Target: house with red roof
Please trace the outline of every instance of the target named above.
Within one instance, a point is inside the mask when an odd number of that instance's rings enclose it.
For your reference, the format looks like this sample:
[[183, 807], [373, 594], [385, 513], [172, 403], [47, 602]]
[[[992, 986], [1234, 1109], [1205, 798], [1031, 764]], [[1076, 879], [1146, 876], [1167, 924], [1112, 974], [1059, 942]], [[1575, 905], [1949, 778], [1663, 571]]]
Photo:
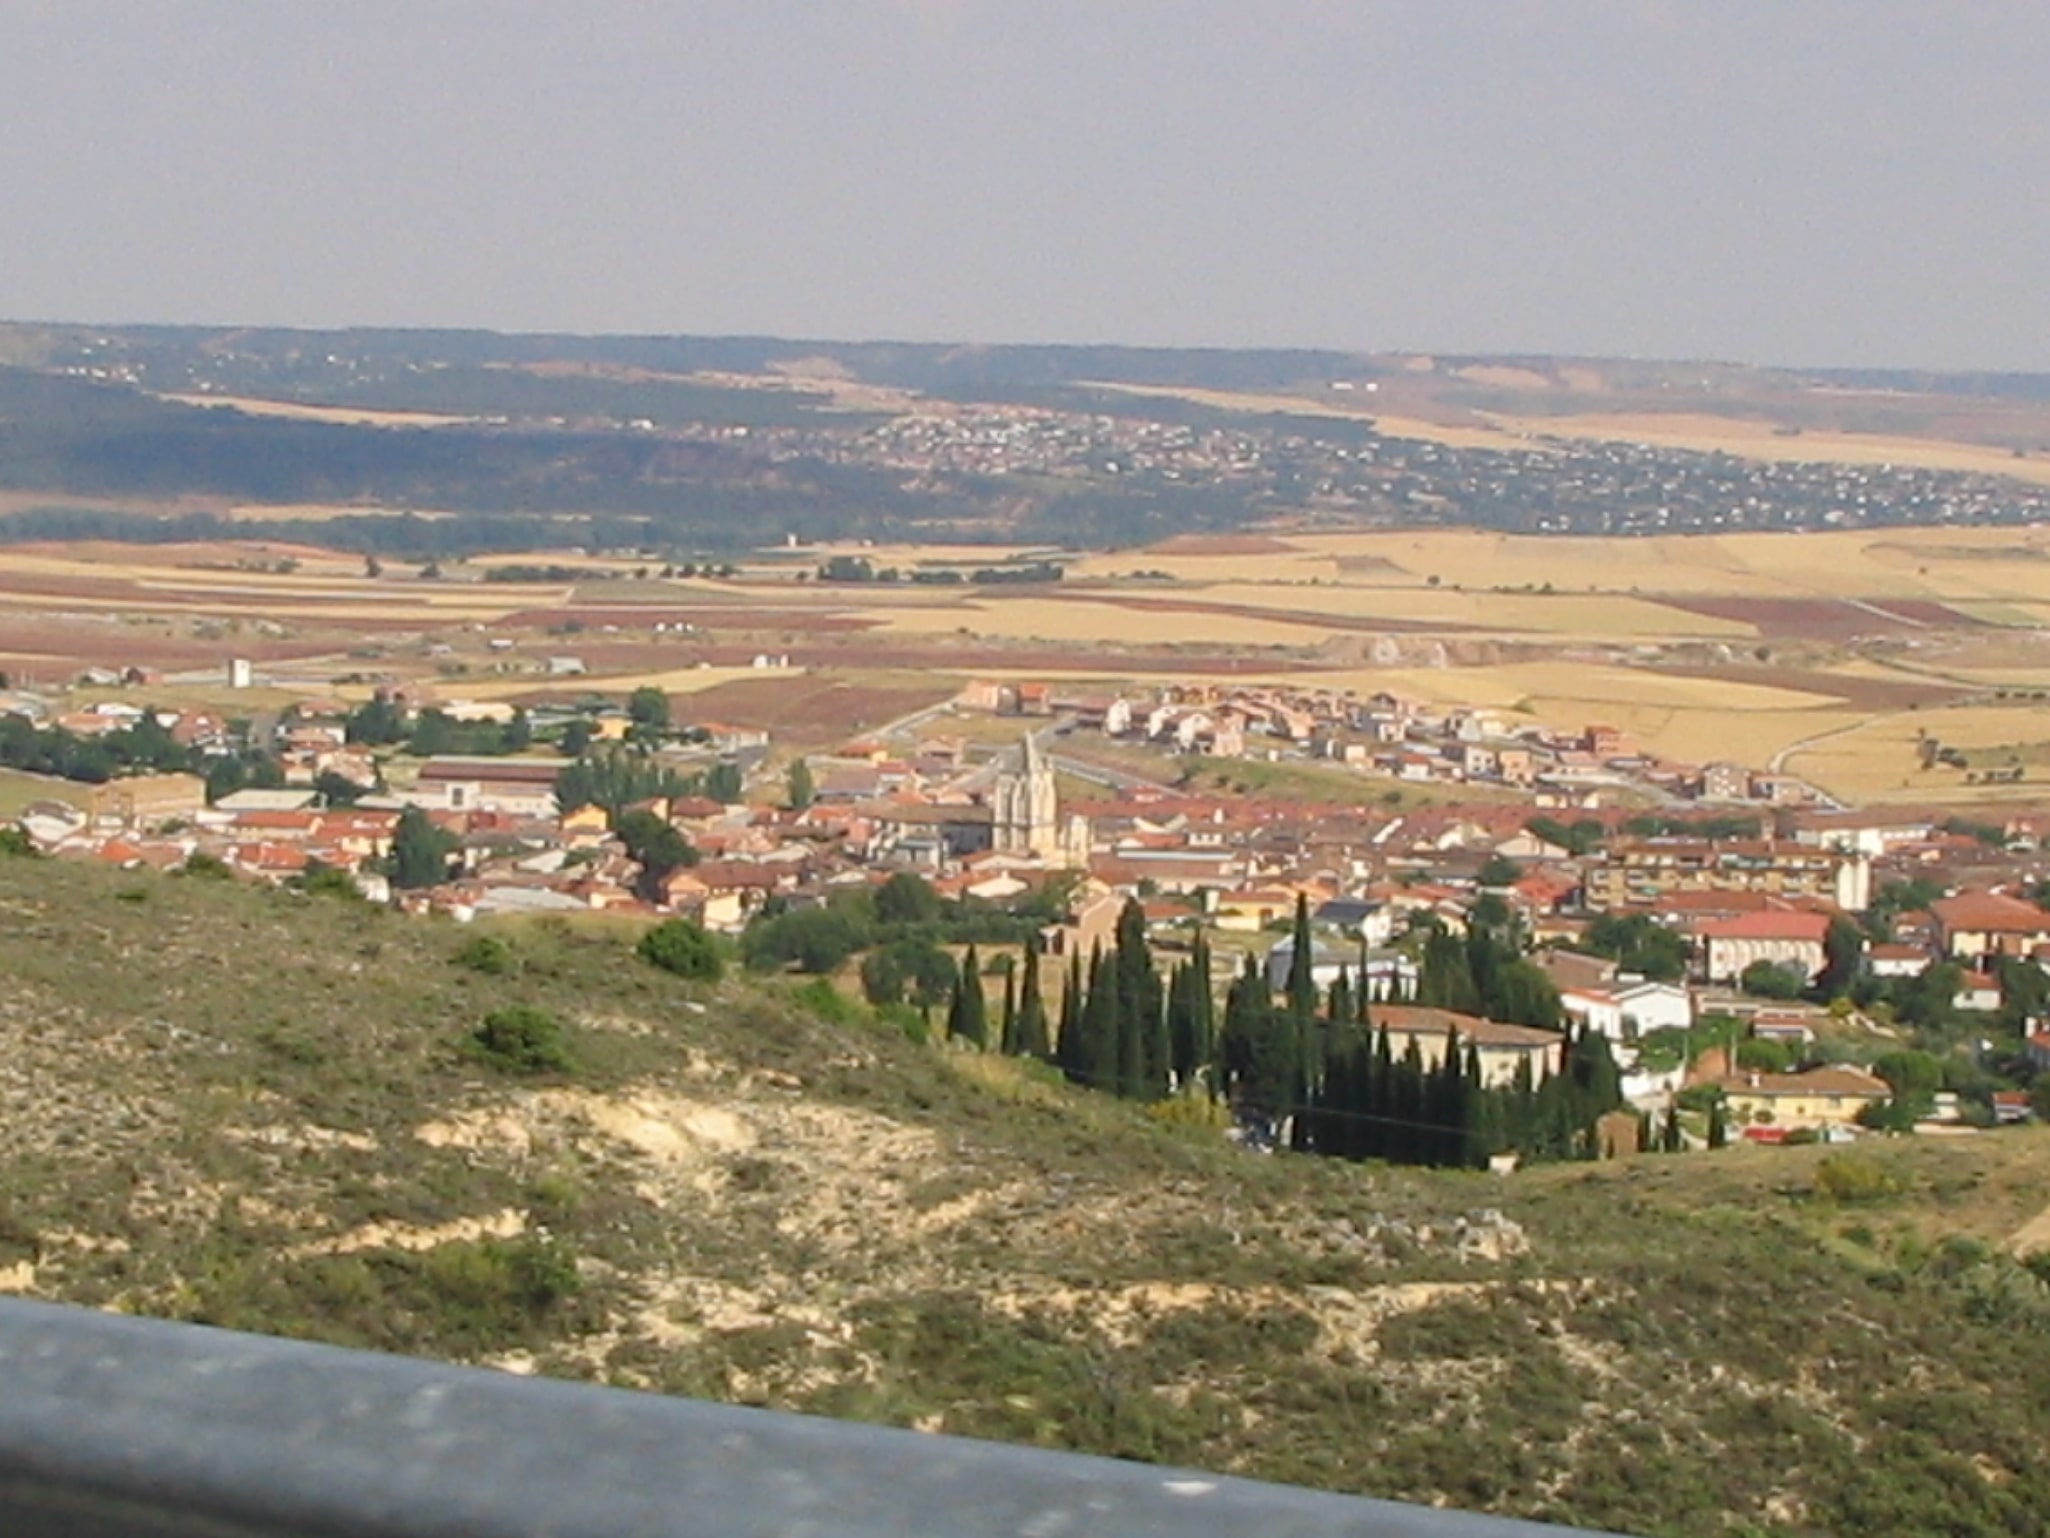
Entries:
[[1993, 956], [2027, 957], [2037, 946], [2050, 944], [2050, 912], [2035, 903], [2001, 892], [1977, 891], [1939, 899], [1930, 905], [1940, 949], [1949, 958], [1977, 962]]

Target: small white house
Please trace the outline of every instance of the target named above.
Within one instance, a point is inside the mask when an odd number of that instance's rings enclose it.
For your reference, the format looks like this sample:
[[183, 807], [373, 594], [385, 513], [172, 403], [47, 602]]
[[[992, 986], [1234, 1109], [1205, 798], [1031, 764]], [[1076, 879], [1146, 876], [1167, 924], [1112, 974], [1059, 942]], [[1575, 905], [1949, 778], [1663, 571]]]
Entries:
[[1687, 988], [1677, 983], [1640, 979], [1633, 981], [1620, 981], [1611, 991], [1623, 1010], [1626, 1034], [1632, 1039], [1658, 1030], [1691, 1028], [1695, 1013], [1693, 993]]
[[1592, 1031], [1618, 1043], [1625, 1039], [1624, 1011], [1620, 1002], [1613, 994], [1605, 990], [1590, 988], [1578, 988], [1561, 991], [1560, 1000], [1564, 1013], [1584, 1031]]

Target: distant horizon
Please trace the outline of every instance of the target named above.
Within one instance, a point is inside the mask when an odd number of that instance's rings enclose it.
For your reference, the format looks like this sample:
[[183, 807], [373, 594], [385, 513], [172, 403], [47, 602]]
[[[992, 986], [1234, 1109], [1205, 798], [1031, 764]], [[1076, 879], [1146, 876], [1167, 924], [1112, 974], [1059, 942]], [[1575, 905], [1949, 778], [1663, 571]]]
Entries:
[[1921, 374], [1935, 377], [1986, 376], [2025, 378], [2050, 377], [2050, 363], [2036, 369], [1982, 365], [1933, 366], [1898, 363], [1836, 363], [1765, 361], [1717, 355], [1499, 349], [1460, 349], [1405, 346], [1384, 348], [1292, 343], [1132, 342], [1106, 339], [992, 340], [953, 336], [839, 335], [758, 330], [642, 330], [419, 323], [352, 322], [335, 324], [234, 320], [88, 319], [0, 316], [0, 327], [67, 329], [301, 332], [306, 334], [407, 333], [594, 340], [701, 340], [857, 347], [908, 347], [983, 350], [1113, 350], [1137, 353], [1306, 354], [1360, 359], [1423, 358], [1458, 360], [1616, 362], [1723, 367], [1770, 372], [1830, 374]]

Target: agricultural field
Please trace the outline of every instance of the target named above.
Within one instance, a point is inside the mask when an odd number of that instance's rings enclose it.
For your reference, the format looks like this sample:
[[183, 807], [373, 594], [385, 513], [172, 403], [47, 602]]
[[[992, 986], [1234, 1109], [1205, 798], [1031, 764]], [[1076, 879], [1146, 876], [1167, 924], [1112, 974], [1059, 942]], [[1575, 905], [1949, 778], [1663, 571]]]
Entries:
[[56, 801], [74, 805], [83, 805], [90, 788], [72, 782], [0, 767], [0, 819], [11, 819], [19, 816], [30, 805], [39, 801]]
[[[1099, 690], [1213, 678], [1400, 693], [1572, 731], [1595, 721], [1620, 728], [1637, 747], [1682, 763], [1727, 758], [1802, 774], [1838, 797], [2028, 799], [2031, 784], [1965, 785], [1962, 770], [1915, 768], [1914, 730], [1943, 711], [1945, 742], [1980, 749], [2050, 740], [2050, 730], [2018, 727], [2011, 695], [2050, 686], [2050, 529], [1853, 531], [1618, 539], [1546, 538], [1451, 530], [1182, 536], [1151, 547], [1067, 557], [1061, 584], [1014, 588], [802, 581], [835, 553], [906, 569], [1054, 555], [1024, 546], [842, 545], [768, 549], [727, 579], [663, 578], [647, 556], [547, 551], [450, 563], [438, 582], [395, 562], [373, 577], [362, 557], [306, 543], [21, 546], [0, 554], [0, 670], [46, 682], [96, 667], [154, 669], [163, 700], [249, 711], [318, 691], [360, 697], [378, 677], [429, 679], [448, 697], [523, 700], [655, 684], [717, 719], [766, 727], [805, 751], [944, 700], [971, 676], [1073, 682]], [[230, 655], [253, 660], [263, 692], [224, 691], [221, 668]], [[557, 581], [483, 581], [485, 570], [512, 564], [548, 570]], [[584, 675], [550, 675], [547, 660], [570, 654]], [[752, 667], [762, 653], [790, 659], [786, 670]]]
[[1750, 399], [1703, 395], [1679, 406], [1662, 389], [1655, 398], [1602, 380], [1600, 368], [1540, 370], [1482, 365], [1439, 370], [1425, 357], [1410, 374], [1379, 379], [1368, 391], [1244, 390], [1092, 381], [1090, 388], [1132, 398], [1180, 401], [1220, 412], [1370, 423], [1381, 436], [1431, 442], [1455, 449], [1537, 451], [1573, 444], [1611, 443], [1781, 463], [1951, 471], [2050, 484], [2050, 418], [2039, 403], [1908, 396], [1896, 392], [1836, 389], [1800, 396], [1760, 390]]

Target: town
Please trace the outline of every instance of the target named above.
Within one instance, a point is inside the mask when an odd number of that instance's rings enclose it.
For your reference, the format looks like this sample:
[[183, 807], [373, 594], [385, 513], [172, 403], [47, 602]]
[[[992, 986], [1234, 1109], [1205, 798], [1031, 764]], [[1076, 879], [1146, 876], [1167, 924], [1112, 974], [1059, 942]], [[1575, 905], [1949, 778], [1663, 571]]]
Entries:
[[[1257, 971], [1272, 1001], [1307, 983], [1437, 1062], [1465, 1046], [1483, 1086], [1562, 1076], [1573, 1041], [1600, 1037], [1617, 1075], [1600, 1148], [1836, 1140], [1907, 1128], [1959, 1132], [2033, 1118], [2050, 1096], [2050, 816], [1977, 820], [1935, 808], [1845, 809], [1788, 775], [1658, 761], [1600, 723], [1567, 734], [1402, 695], [1190, 681], [1143, 690], [1089, 691], [1030, 681], [971, 681], [950, 701], [803, 758], [780, 751], [766, 730], [682, 718], [659, 688], [610, 697], [577, 686], [516, 706], [394, 680], [360, 701], [313, 696], [249, 717], [150, 706], [143, 677], [85, 704], [18, 688], [0, 696], [0, 760], [50, 777], [14, 820], [15, 845], [50, 857], [324, 889], [458, 921], [606, 914], [684, 923], [727, 940], [758, 968], [835, 975], [877, 1004], [940, 1003], [1000, 984], [1009, 1021], [1021, 961], [1060, 999], [1140, 914], [1149, 950], [1201, 968], [1206, 997]], [[1175, 784], [1176, 764], [1332, 765], [1359, 780], [1351, 802]], [[1544, 981], [1513, 1005], [1431, 979], [1431, 943], [1446, 937], [1495, 944]], [[952, 932], [859, 965], [884, 938], [840, 919], [892, 885], [960, 916]], [[981, 937], [992, 970], [964, 971], [960, 943]]]

